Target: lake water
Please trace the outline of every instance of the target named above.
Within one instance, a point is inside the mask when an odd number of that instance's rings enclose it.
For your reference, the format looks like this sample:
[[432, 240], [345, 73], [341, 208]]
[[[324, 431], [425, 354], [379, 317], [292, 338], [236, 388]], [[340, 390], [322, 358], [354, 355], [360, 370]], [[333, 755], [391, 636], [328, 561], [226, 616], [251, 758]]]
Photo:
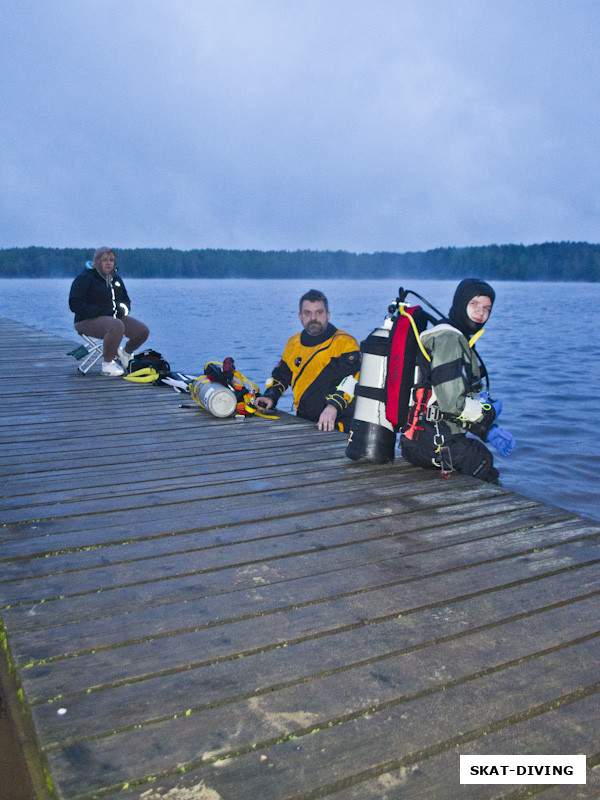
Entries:
[[[516, 436], [517, 446], [510, 458], [494, 455], [504, 485], [518, 492], [600, 520], [600, 457], [597, 422], [600, 393], [600, 284], [494, 282], [497, 303], [477, 347], [490, 373], [491, 393], [505, 403], [500, 422]], [[394, 301], [400, 284], [416, 291], [446, 313], [457, 281], [379, 280], [375, 281], [293, 280], [267, 280], [125, 279], [132, 302], [132, 314], [150, 325], [151, 335], [147, 345], [161, 352], [175, 370], [201, 375], [205, 362], [233, 356], [239, 370], [263, 387], [289, 336], [298, 330], [297, 299], [309, 288], [319, 288], [328, 296], [332, 323], [354, 335], [359, 341], [382, 322], [390, 302]], [[77, 341], [67, 300], [71, 279], [0, 279], [0, 314], [34, 327]], [[291, 392], [285, 394], [278, 407], [291, 411]]]

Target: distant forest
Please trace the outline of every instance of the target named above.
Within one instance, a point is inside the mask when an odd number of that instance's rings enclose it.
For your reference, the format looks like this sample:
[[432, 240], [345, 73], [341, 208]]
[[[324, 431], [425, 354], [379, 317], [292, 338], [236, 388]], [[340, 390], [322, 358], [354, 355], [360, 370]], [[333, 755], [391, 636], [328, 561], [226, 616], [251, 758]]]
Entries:
[[[117, 262], [124, 275], [134, 277], [245, 278], [404, 278], [453, 279], [468, 276], [506, 280], [583, 281], [596, 282], [600, 280], [600, 244], [560, 242], [531, 245], [493, 245], [463, 248], [440, 248], [422, 252], [357, 254], [344, 251], [271, 251], [210, 249], [183, 251], [172, 249], [117, 249]], [[0, 277], [74, 277], [92, 256], [94, 249], [28, 247], [24, 248], [0, 249]]]

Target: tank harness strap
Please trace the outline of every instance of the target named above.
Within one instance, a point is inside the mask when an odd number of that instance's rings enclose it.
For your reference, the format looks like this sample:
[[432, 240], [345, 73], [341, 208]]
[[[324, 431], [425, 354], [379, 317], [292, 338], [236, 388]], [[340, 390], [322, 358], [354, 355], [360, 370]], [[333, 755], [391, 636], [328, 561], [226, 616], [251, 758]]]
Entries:
[[388, 339], [378, 336], [371, 335], [361, 342], [360, 346], [360, 350], [363, 355], [366, 354], [387, 357], [389, 354], [389, 343]]
[[408, 439], [412, 441], [415, 437], [415, 432], [423, 429], [416, 424], [423, 418], [431, 392], [422, 387], [413, 390], [409, 407], [409, 412], [407, 421], [408, 427], [406, 431], [403, 431], [403, 435]]
[[365, 386], [359, 384], [355, 387], [355, 391], [354, 393], [356, 397], [362, 397], [384, 403], [386, 402], [387, 394], [385, 388]]

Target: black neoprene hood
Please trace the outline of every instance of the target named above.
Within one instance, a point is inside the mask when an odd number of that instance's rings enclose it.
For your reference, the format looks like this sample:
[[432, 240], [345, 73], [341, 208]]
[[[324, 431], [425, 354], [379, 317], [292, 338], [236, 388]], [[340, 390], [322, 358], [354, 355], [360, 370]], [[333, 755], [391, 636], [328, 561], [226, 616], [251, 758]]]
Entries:
[[477, 323], [469, 318], [467, 311], [467, 307], [469, 303], [474, 297], [481, 296], [489, 297], [493, 305], [495, 298], [495, 293], [492, 287], [483, 280], [475, 278], [467, 278], [460, 282], [455, 292], [452, 304], [448, 316], [448, 318], [452, 325], [458, 329], [467, 336], [471, 336], [482, 328], [483, 324]]

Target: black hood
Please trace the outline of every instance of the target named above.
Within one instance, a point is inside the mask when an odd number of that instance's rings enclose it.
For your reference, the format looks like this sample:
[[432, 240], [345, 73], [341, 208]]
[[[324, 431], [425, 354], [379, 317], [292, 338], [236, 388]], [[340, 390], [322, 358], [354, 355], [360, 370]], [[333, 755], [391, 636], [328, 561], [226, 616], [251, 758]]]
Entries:
[[489, 284], [482, 280], [474, 278], [466, 278], [458, 286], [455, 292], [452, 304], [448, 316], [449, 322], [469, 338], [479, 331], [484, 325], [475, 322], [468, 317], [467, 310], [468, 303], [475, 297], [480, 296], [489, 297], [493, 305], [495, 298], [495, 292]]

